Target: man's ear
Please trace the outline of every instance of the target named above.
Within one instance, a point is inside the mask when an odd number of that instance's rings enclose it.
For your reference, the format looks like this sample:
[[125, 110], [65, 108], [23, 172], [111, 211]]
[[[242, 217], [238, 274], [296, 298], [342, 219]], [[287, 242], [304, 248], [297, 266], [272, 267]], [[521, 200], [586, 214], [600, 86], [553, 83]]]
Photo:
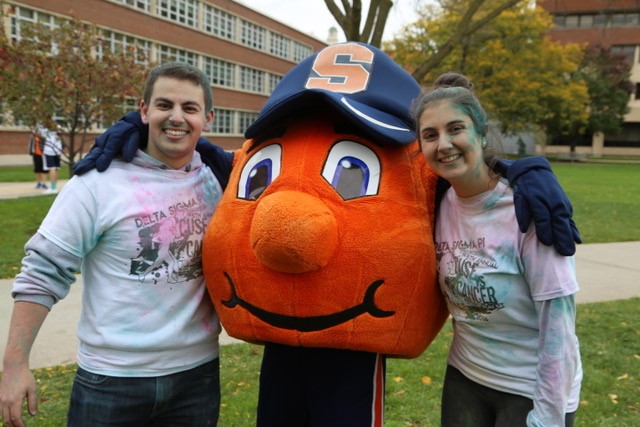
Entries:
[[213, 129], [212, 128], [214, 117], [214, 112], [212, 109], [208, 114], [207, 112], [205, 124], [203, 130], [207, 132], [209, 132]]
[[149, 123], [148, 116], [147, 118], [148, 107], [145, 103], [144, 100], [141, 100], [140, 103], [140, 108], [141, 120], [143, 124], [148, 125]]

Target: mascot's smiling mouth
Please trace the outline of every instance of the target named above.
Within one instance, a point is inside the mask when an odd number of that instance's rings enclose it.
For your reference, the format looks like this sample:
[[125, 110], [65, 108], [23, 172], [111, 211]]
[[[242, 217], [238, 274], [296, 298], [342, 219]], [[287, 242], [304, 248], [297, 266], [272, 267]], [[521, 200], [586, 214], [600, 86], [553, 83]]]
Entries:
[[382, 318], [392, 316], [396, 312], [382, 310], [375, 306], [374, 298], [376, 290], [384, 283], [383, 280], [377, 280], [370, 284], [364, 296], [362, 303], [339, 312], [327, 315], [303, 317], [298, 317], [273, 313], [257, 307], [238, 297], [234, 284], [230, 276], [225, 272], [225, 276], [230, 285], [232, 294], [231, 299], [227, 301], [222, 301], [222, 304], [229, 308], [233, 308], [239, 305], [261, 320], [275, 327], [303, 332], [319, 331], [333, 327], [367, 313], [374, 317]]

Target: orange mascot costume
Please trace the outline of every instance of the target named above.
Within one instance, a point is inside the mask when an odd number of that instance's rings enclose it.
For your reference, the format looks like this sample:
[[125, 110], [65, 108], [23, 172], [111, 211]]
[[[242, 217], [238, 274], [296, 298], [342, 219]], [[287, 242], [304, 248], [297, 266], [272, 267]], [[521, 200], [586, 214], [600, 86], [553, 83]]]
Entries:
[[235, 156], [231, 178], [207, 231], [203, 246], [203, 264], [208, 289], [224, 329], [233, 337], [266, 345], [261, 374], [258, 424], [267, 426], [342, 425], [381, 425], [384, 384], [384, 356], [415, 358], [423, 352], [440, 330], [448, 314], [436, 282], [433, 230], [436, 177], [428, 168], [417, 144], [409, 107], [421, 91], [413, 77], [377, 48], [359, 42], [331, 45], [301, 62], [285, 75], [246, 134], [249, 138]]

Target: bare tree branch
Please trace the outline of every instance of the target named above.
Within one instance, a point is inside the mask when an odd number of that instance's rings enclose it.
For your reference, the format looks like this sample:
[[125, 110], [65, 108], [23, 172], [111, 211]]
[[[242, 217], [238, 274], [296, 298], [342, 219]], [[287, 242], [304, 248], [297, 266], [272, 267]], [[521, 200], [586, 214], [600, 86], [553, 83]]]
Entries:
[[484, 17], [474, 22], [472, 21], [473, 17], [486, 0], [472, 0], [469, 4], [466, 12], [456, 28], [455, 33], [443, 44], [437, 48], [436, 53], [432, 55], [413, 72], [413, 76], [419, 83], [423, 80], [428, 71], [438, 66], [445, 57], [461, 42], [464, 37], [470, 36], [499, 15], [504, 11], [514, 6], [524, 0], [508, 0], [501, 4]]
[[368, 43], [378, 47], [381, 45], [382, 36], [389, 12], [393, 5], [393, 0], [371, 0], [364, 27], [361, 32], [360, 29], [362, 18], [362, 4], [361, 0], [340, 0], [345, 13], [339, 7], [334, 0], [325, 0], [325, 4], [345, 35], [347, 40], [354, 41], [360, 41]]

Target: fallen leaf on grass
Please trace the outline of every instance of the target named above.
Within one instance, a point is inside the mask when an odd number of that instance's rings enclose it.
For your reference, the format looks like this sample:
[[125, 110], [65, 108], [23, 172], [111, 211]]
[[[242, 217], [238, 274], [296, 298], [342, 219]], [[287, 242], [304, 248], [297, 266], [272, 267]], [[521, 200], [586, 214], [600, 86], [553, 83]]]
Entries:
[[618, 404], [617, 398], [619, 397], [615, 394], [610, 394], [608, 395], [612, 403], [617, 404]]
[[397, 383], [404, 381], [404, 379], [405, 378], [397, 376], [399, 377], [395, 377], [394, 376], [393, 381]]
[[616, 379], [618, 380], [627, 379], [629, 377], [628, 373], [626, 373], [622, 375], [617, 377]]
[[428, 376], [423, 376], [421, 379], [421, 381], [423, 384], [430, 385], [432, 383], [432, 379]]

